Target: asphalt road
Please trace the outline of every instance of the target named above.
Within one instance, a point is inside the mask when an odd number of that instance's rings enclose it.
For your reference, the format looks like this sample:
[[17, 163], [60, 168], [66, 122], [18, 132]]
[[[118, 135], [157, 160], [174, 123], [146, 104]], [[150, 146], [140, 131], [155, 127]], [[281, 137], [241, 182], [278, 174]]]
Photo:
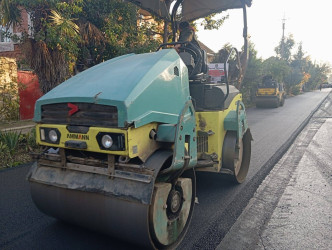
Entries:
[[218, 250], [251, 249], [261, 250], [268, 249], [332, 249], [332, 199], [332, 170], [331, 166], [332, 158], [332, 142], [332, 92], [310, 120], [287, 151], [266, 177], [253, 196], [246, 207], [217, 248]]
[[329, 93], [331, 89], [324, 89], [321, 91], [316, 91], [293, 97], [286, 99], [285, 105], [276, 109], [262, 109], [252, 108], [247, 110], [248, 122], [253, 136], [251, 160], [248, 176], [246, 181], [240, 185], [234, 185], [227, 182], [220, 176], [209, 173], [198, 173], [197, 178], [198, 199], [199, 203], [195, 208], [193, 219], [191, 225], [185, 239], [179, 247], [179, 249], [215, 249], [239, 216], [262, 181], [285, 152], [308, 121], [313, 112]]
[[[328, 94], [329, 88], [286, 99], [285, 106], [277, 109], [258, 109], [254, 108], [247, 110], [249, 123], [254, 139], [252, 146], [252, 155], [249, 173], [246, 181], [240, 185], [229, 184], [222, 176], [202, 172], [197, 174], [197, 193], [199, 204], [196, 204], [192, 221], [187, 234], [179, 249], [215, 249], [240, 214], [259, 185], [274, 165], [280, 158], [312, 113]], [[34, 205], [30, 197], [28, 184], [25, 178], [29, 168], [29, 164], [11, 169], [0, 171], [0, 249], [138, 249], [136, 247], [101, 234], [95, 233], [85, 229], [63, 223], [40, 213]]]

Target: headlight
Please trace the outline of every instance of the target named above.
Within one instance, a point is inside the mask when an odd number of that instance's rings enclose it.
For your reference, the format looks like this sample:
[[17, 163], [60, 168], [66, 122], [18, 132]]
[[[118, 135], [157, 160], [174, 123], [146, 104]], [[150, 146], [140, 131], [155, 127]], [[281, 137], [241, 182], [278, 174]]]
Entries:
[[60, 132], [57, 128], [53, 128], [41, 127], [40, 130], [40, 140], [44, 142], [55, 144], [59, 144], [60, 138], [61, 136]]
[[54, 142], [53, 143], [57, 142], [58, 138], [58, 136], [55, 130], [51, 129], [53, 130], [50, 130], [48, 134], [49, 136], [50, 141]]
[[102, 136], [102, 141], [101, 139], [103, 147], [107, 149], [112, 148], [110, 147], [114, 144], [113, 143], [112, 137], [107, 134]]
[[98, 143], [101, 150], [116, 151], [124, 151], [126, 150], [125, 143], [125, 135], [121, 133], [103, 132], [99, 132], [96, 137], [96, 139]]

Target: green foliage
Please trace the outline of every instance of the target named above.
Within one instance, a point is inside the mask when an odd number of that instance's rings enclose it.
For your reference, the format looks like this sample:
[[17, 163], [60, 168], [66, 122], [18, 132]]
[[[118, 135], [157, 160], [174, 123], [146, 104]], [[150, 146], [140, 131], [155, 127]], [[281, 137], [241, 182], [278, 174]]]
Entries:
[[273, 78], [278, 81], [283, 82], [287, 75], [288, 77], [289, 73], [290, 75], [291, 69], [287, 62], [283, 60], [276, 57], [270, 57], [263, 62], [263, 69], [264, 75], [272, 75]]
[[7, 145], [0, 140], [0, 169], [1, 167], [5, 167], [9, 166], [10, 158], [9, 151]]
[[251, 42], [249, 42], [249, 56], [248, 63], [245, 75], [243, 81], [241, 91], [243, 94], [243, 100], [246, 105], [250, 106], [250, 104], [254, 102], [255, 95], [257, 88], [257, 86], [260, 80], [264, 74], [263, 69], [263, 61], [262, 59], [257, 57], [257, 52], [255, 48], [255, 45]]
[[160, 33], [158, 23], [139, 22], [138, 8], [134, 5], [120, 0], [109, 1], [105, 0], [54, 0], [50, 1], [32, 0], [2, 0], [1, 5], [9, 4], [11, 8], [0, 8], [0, 16], [4, 24], [19, 23], [20, 19], [20, 13], [23, 8], [31, 14], [33, 25], [33, 39], [27, 33], [22, 36], [21, 41], [23, 43], [22, 50], [26, 57], [29, 65], [38, 75], [42, 92], [47, 92], [72, 75], [87, 68], [114, 57], [131, 52], [138, 53], [148, 52], [157, 48], [158, 42], [155, 35]]
[[[28, 1], [22, 0], [10, 0], [11, 4], [11, 10], [20, 14], [23, 9], [30, 13], [33, 23], [32, 30], [34, 35], [32, 39], [27, 32], [23, 33], [21, 40], [23, 46], [21, 48], [27, 59], [29, 66], [38, 74], [41, 90], [45, 93], [69, 77], [73, 70], [73, 63], [79, 51], [77, 43], [80, 39], [79, 35], [73, 31], [74, 24], [72, 16], [82, 10], [83, 0], [64, 1], [56, 0], [50, 1], [32, 0]], [[8, 9], [0, 9], [0, 16], [8, 16]], [[9, 19], [4, 22], [4, 25], [10, 25], [14, 20]], [[61, 15], [56, 14], [61, 13]]]
[[0, 120], [10, 121], [15, 120], [19, 120], [19, 98], [18, 93], [17, 84], [16, 84], [12, 82], [10, 83], [3, 83], [0, 87]]
[[17, 1], [9, 0], [1, 0], [0, 3], [0, 11], [1, 9], [0, 16], [0, 24], [4, 26], [6, 26], [7, 24], [8, 27], [13, 24], [17, 24], [19, 23], [21, 18], [20, 14], [20, 10], [18, 8], [18, 3], [15, 2]]
[[281, 40], [279, 44], [275, 49], [275, 51], [280, 58], [285, 61], [290, 62], [292, 56], [292, 52], [291, 51], [293, 48], [295, 44], [295, 42], [293, 36], [294, 35], [289, 35], [289, 37], [286, 37], [286, 40]]
[[25, 134], [19, 132], [13, 131], [4, 132], [0, 132], [0, 168], [5, 167], [12, 167], [21, 164], [25, 162], [31, 161], [29, 153], [38, 151], [38, 147], [35, 140], [35, 129], [32, 129], [31, 131]]
[[[300, 94], [302, 90], [307, 91], [313, 90], [318, 88], [320, 84], [327, 82], [327, 77], [331, 72], [331, 67], [326, 64], [319, 65], [311, 61], [309, 56], [306, 55], [300, 42], [295, 55], [287, 54], [296, 42], [291, 37], [286, 42], [286, 48], [290, 49], [286, 53], [287, 57], [283, 58], [280, 55], [276, 57], [271, 57], [265, 60], [257, 57], [257, 52], [253, 43], [249, 42], [249, 58], [246, 73], [242, 83], [241, 90], [245, 104], [249, 106], [254, 102], [255, 93], [257, 89], [257, 85], [261, 82], [264, 75], [271, 75], [276, 81], [284, 83], [287, 94], [294, 95]], [[224, 51], [230, 51], [232, 45], [228, 43], [223, 46], [222, 48], [212, 62], [221, 62], [225, 59], [222, 56]], [[281, 50], [277, 49], [277, 53]]]
[[12, 157], [17, 149], [18, 146], [21, 133], [18, 133], [14, 131], [10, 131], [6, 132], [0, 132], [0, 142], [2, 142], [7, 147], [9, 155]]
[[[121, 0], [54, 0], [50, 1], [38, 0], [0, 0], [0, 18], [3, 25], [17, 24], [21, 21], [20, 16], [22, 9], [27, 10], [31, 15], [33, 23], [33, 39], [28, 34], [22, 35], [21, 42], [23, 43], [22, 50], [26, 56], [28, 65], [37, 73], [42, 90], [45, 93], [74, 74], [99, 63], [117, 56], [128, 53], [142, 53], [155, 50], [162, 38], [165, 42], [169, 40], [168, 27], [169, 23], [165, 21], [165, 28], [161, 28], [162, 20], [155, 19], [154, 22], [148, 22], [142, 18], [135, 5]], [[330, 68], [326, 65], [318, 65], [310, 61], [310, 57], [305, 56], [301, 43], [296, 54], [292, 56], [292, 50], [296, 44], [292, 35], [291, 35], [280, 42], [275, 49], [278, 57], [272, 57], [264, 61], [258, 57], [253, 44], [249, 45], [250, 57], [246, 75], [243, 82], [242, 89], [245, 100], [250, 101], [256, 84], [261, 81], [261, 77], [266, 74], [270, 74], [277, 80], [285, 83], [286, 87], [289, 91], [296, 85], [303, 85], [307, 90], [314, 89], [327, 79]], [[201, 24], [206, 29], [218, 29], [228, 17], [228, 15], [219, 16], [211, 15], [203, 19]], [[169, 6], [172, 1], [165, 0], [165, 4]], [[228, 44], [224, 47], [225, 51], [232, 45]], [[17, 113], [9, 111], [7, 115]], [[14, 103], [12, 109], [18, 108]], [[221, 57], [215, 60], [220, 61]]]
[[299, 85], [303, 78], [303, 72], [298, 68], [291, 67], [291, 71], [284, 79], [290, 89], [291, 88], [294, 86]]
[[212, 14], [204, 18], [202, 22], [201, 21], [201, 26], [203, 26], [205, 30], [209, 30], [218, 29], [222, 26], [225, 20], [229, 18], [229, 15], [224, 16], [220, 17], [222, 18], [216, 19], [215, 18], [217, 14]]
[[30, 147], [34, 148], [37, 147], [36, 138], [36, 130], [34, 127], [30, 132], [26, 134], [27, 141], [27, 145]]
[[106, 17], [107, 22], [105, 24], [104, 29], [105, 33], [110, 45], [115, 52], [119, 55], [126, 54], [132, 52], [147, 52], [151, 47], [147, 50], [143, 49], [151, 42], [150, 37], [147, 32], [149, 29], [145, 26], [138, 26], [137, 23], [138, 15], [137, 13], [138, 9], [134, 5], [125, 3], [121, 1], [114, 1], [114, 2], [110, 9], [109, 13]]
[[290, 91], [289, 90], [290, 94], [295, 95], [299, 95], [301, 92], [301, 86], [297, 85], [293, 86], [291, 86]]
[[325, 64], [320, 64], [322, 65], [311, 63], [313, 62], [309, 62], [307, 68], [307, 70], [310, 75], [310, 77], [308, 81], [305, 85], [305, 89], [309, 91], [309, 90], [313, 90], [318, 88], [319, 86], [327, 81], [328, 77], [327, 77], [331, 72], [331, 68], [329, 65]]
[[[6, 144], [0, 140], [0, 159], [4, 158], [8, 153], [8, 148]], [[1, 132], [0, 134], [1, 136]]]
[[37, 147], [36, 138], [36, 131], [34, 127], [31, 131], [25, 134], [21, 134], [19, 139], [19, 143], [20, 145], [24, 145], [26, 151], [31, 151], [35, 148]]

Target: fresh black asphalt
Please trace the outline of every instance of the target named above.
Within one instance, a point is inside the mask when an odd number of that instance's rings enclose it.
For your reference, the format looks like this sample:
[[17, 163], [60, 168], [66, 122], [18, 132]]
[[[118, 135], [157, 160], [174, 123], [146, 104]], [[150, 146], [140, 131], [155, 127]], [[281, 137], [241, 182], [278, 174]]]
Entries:
[[[328, 90], [307, 93], [287, 99], [284, 106], [276, 109], [260, 109], [252, 108], [247, 110], [248, 119], [254, 139], [252, 146], [252, 156], [250, 168], [247, 180], [242, 185], [235, 185], [228, 182], [220, 175], [201, 172], [197, 174], [197, 194], [199, 204], [196, 204], [192, 221], [187, 234], [179, 249], [215, 249], [225, 235], [236, 220], [262, 181], [285, 151], [297, 134], [305, 124], [308, 118], [328, 94]], [[0, 171], [0, 249], [138, 249], [136, 247], [107, 236], [61, 222], [40, 213], [33, 203], [30, 197], [28, 184], [25, 178], [29, 168], [29, 164], [14, 168]]]

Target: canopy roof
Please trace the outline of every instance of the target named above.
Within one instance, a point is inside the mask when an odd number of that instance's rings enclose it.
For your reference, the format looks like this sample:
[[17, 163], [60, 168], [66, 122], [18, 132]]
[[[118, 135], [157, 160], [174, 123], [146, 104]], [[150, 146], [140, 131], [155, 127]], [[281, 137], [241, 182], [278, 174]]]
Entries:
[[[182, 4], [182, 20], [192, 21], [193, 20], [207, 16], [211, 14], [216, 13], [230, 9], [242, 8], [244, 2], [250, 8], [252, 0], [184, 0]], [[170, 11], [167, 7], [166, 2], [171, 3], [177, 0], [126, 0], [135, 4], [141, 8], [148, 11], [153, 14], [163, 19], [170, 20]]]

